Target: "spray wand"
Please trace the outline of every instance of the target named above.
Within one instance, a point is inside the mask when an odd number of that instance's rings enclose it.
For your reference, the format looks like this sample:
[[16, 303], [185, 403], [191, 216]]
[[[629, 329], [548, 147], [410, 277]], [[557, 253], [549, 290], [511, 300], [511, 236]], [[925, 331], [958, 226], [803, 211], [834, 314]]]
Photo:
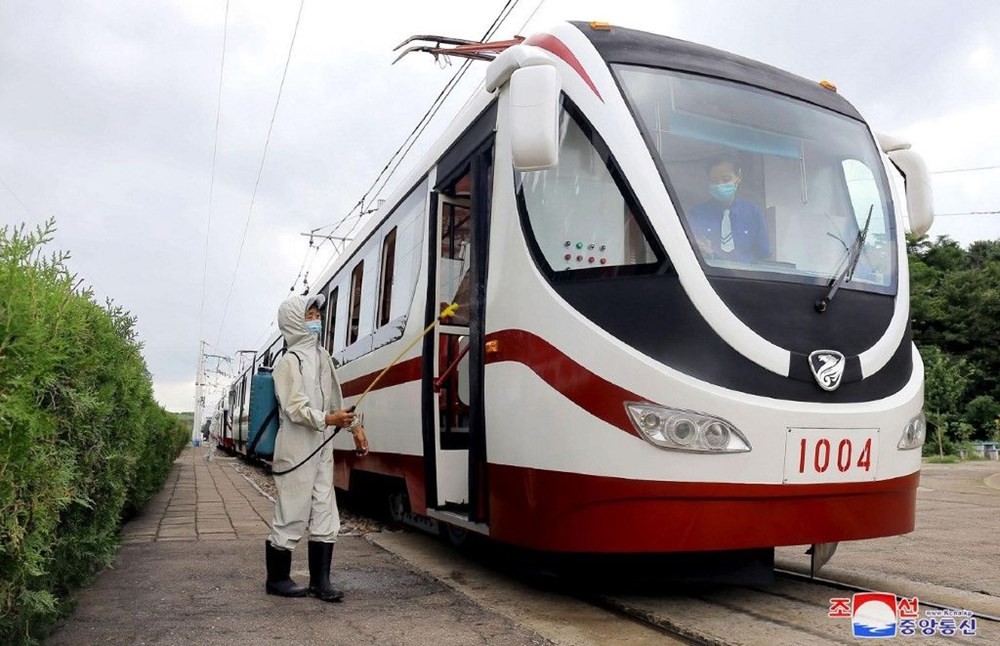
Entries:
[[[441, 320], [453, 317], [457, 311], [459, 306], [456, 302], [444, 308], [438, 317], [433, 321], [401, 351], [397, 355], [376, 377], [368, 386], [355, 404], [347, 410], [353, 413], [375, 386], [396, 363], [432, 330]], [[333, 440], [342, 427], [335, 426], [332, 434], [308, 456], [297, 464], [283, 471], [272, 471], [273, 476], [284, 475], [297, 469], [307, 462], [327, 444]]]

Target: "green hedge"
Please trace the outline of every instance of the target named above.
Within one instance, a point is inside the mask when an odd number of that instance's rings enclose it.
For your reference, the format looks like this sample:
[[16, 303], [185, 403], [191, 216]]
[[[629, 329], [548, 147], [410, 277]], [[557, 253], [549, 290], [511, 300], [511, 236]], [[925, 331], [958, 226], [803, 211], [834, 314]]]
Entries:
[[135, 332], [135, 318], [109, 301], [102, 307], [67, 268], [68, 253], [42, 254], [51, 239], [55, 224], [51, 221], [33, 231], [6, 226], [0, 229], [0, 643], [36, 642], [69, 608], [70, 592], [111, 562], [120, 539], [118, 533], [123, 516], [141, 508], [160, 487], [189, 435], [176, 418], [154, 402], [150, 377]]

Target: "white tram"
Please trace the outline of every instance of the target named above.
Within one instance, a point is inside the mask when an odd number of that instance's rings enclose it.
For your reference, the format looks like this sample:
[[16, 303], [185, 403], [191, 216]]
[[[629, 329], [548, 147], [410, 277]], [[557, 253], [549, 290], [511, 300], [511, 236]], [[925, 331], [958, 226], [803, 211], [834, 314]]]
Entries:
[[[448, 131], [320, 282], [327, 297], [324, 332], [349, 403], [453, 300], [461, 305], [458, 318], [445, 321], [388, 371], [362, 405], [372, 454], [355, 457], [349, 433], [336, 437], [336, 485], [342, 489], [378, 474], [393, 489], [397, 511], [530, 549], [571, 553], [658, 553], [749, 550], [896, 535], [912, 531], [923, 438], [923, 368], [911, 339], [904, 231], [925, 232], [932, 219], [928, 174], [919, 158], [900, 142], [873, 134], [856, 110], [831, 87], [720, 51], [674, 39], [595, 23], [565, 23], [502, 51], [487, 65], [486, 81]], [[709, 168], [721, 155], [728, 159], [753, 216], [720, 225], [736, 239], [736, 251], [702, 239], [714, 229], [698, 215], [709, 201]], [[244, 448], [251, 372], [274, 361], [282, 342], [277, 337], [235, 385], [226, 404], [235, 425], [223, 443]], [[740, 253], [741, 244], [756, 236], [757, 253]]]

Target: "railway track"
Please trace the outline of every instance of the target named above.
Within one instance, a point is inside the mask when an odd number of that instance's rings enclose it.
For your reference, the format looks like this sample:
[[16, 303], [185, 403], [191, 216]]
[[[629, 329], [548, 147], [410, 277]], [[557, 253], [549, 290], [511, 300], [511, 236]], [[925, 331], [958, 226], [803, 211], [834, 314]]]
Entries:
[[[875, 590], [850, 583], [836, 581], [819, 577], [811, 577], [802, 573], [776, 568], [775, 573], [779, 577], [802, 582], [812, 582], [841, 590], [859, 593], [868, 593], [877, 592]], [[951, 605], [930, 601], [920, 598], [920, 604], [940, 610], [954, 612], [968, 612], [978, 619], [1000, 624], [1000, 616], [978, 611], [955, 607]]]
[[[508, 562], [493, 549], [457, 551], [418, 533], [408, 555], [400, 555], [445, 583], [475, 598], [484, 588], [496, 589], [496, 581], [490, 581], [483, 576], [505, 579], [499, 587], [511, 589], [507, 600], [515, 609], [506, 613], [515, 622], [525, 621], [525, 609], [538, 603], [532, 598], [542, 591], [546, 597], [582, 603], [661, 637], [663, 642], [721, 645], [744, 644], [788, 645], [843, 643], [857, 644], [849, 614], [839, 618], [829, 616], [833, 598], [851, 598], [854, 593], [889, 592], [905, 598], [919, 597], [921, 618], [928, 608], [943, 614], [964, 611], [976, 621], [975, 634], [942, 634], [939, 627], [930, 636], [918, 632], [908, 639], [924, 644], [975, 644], [1000, 643], [1000, 611], [1000, 600], [989, 594], [873, 573], [862, 576], [860, 569], [855, 582], [844, 568], [831, 578], [817, 577], [793, 570], [794, 562], [779, 563], [774, 583], [766, 585], [649, 585], [649, 571], [642, 586], [621, 586], [581, 585], [588, 573], [578, 571], [571, 581], [536, 573], [532, 575]], [[602, 643], [602, 639], [555, 639], [556, 643]], [[587, 626], [593, 627], [592, 618], [579, 620], [577, 635], [586, 634]], [[548, 618], [558, 615], [566, 624], [578, 621], [560, 611], [547, 613]], [[496, 609], [499, 602], [495, 596], [485, 604]], [[912, 571], [920, 572], [920, 561], [914, 561]], [[482, 574], [483, 565], [493, 572], [491, 576]], [[964, 605], [965, 599], [974, 599], [969, 606]]]
[[[830, 599], [848, 597], [845, 592], [877, 592], [857, 585], [819, 578], [785, 570], [776, 570], [776, 582], [768, 586], [696, 586], [685, 591], [678, 589], [659, 595], [606, 595], [594, 592], [577, 594], [578, 598], [601, 608], [655, 629], [681, 643], [712, 645], [742, 645], [746, 644], [789, 645], [838, 643], [857, 644], [850, 619], [829, 617]], [[914, 639], [921, 639], [920, 643], [965, 643], [969, 644], [1000, 643], [1000, 617], [980, 611], [969, 611], [964, 617], [975, 618], [973, 634], [963, 634], [956, 623], [954, 634], [944, 634], [938, 621], [931, 634], [922, 634], [916, 621]], [[956, 616], [965, 609], [920, 598], [921, 618], [925, 608], [932, 608], [946, 616]], [[974, 624], [965, 623], [965, 632]]]
[[[545, 603], [565, 604], [574, 601], [660, 636], [660, 642], [719, 646], [726, 645], [799, 646], [811, 644], [857, 644], [850, 617], [829, 617], [831, 599], [851, 596], [848, 592], [871, 592], [867, 588], [843, 582], [801, 576], [794, 572], [778, 571], [774, 583], [766, 585], [680, 584], [650, 585], [649, 572], [633, 572], [608, 581], [595, 577], [588, 582], [588, 572], [577, 570], [569, 578], [518, 562], [487, 548], [459, 552], [425, 536], [413, 535], [414, 541], [400, 534], [374, 541], [399, 554], [444, 583], [480, 600], [484, 590], [507, 590], [508, 597], [502, 601], [491, 595], [485, 604], [508, 615], [515, 622], [531, 624], [527, 609], [551, 617], [558, 614], [568, 623], [577, 622], [582, 613], [545, 610]], [[1000, 625], [990, 613], [975, 611], [972, 616], [977, 620], [974, 635], [916, 634], [922, 644], [975, 644], [1000, 643]], [[583, 644], [608, 643], [578, 635], [575, 639], [552, 638], [555, 643]], [[923, 601], [931, 596], [920, 596], [921, 617], [925, 608], [948, 611], [950, 604]], [[594, 624], [580, 623], [574, 627], [582, 630]]]

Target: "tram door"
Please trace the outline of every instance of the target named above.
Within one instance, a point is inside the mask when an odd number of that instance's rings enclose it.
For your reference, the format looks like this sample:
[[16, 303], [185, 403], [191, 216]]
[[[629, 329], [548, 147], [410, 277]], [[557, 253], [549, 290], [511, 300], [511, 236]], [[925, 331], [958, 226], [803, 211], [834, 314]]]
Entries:
[[443, 319], [424, 342], [423, 415], [427, 502], [429, 514], [452, 523], [459, 522], [478, 531], [486, 531], [487, 509], [485, 418], [483, 407], [485, 286], [489, 215], [489, 199], [492, 170], [492, 142], [492, 138], [471, 151], [436, 187], [432, 228], [428, 299], [428, 321], [436, 317], [451, 303], [459, 305], [455, 316]]

